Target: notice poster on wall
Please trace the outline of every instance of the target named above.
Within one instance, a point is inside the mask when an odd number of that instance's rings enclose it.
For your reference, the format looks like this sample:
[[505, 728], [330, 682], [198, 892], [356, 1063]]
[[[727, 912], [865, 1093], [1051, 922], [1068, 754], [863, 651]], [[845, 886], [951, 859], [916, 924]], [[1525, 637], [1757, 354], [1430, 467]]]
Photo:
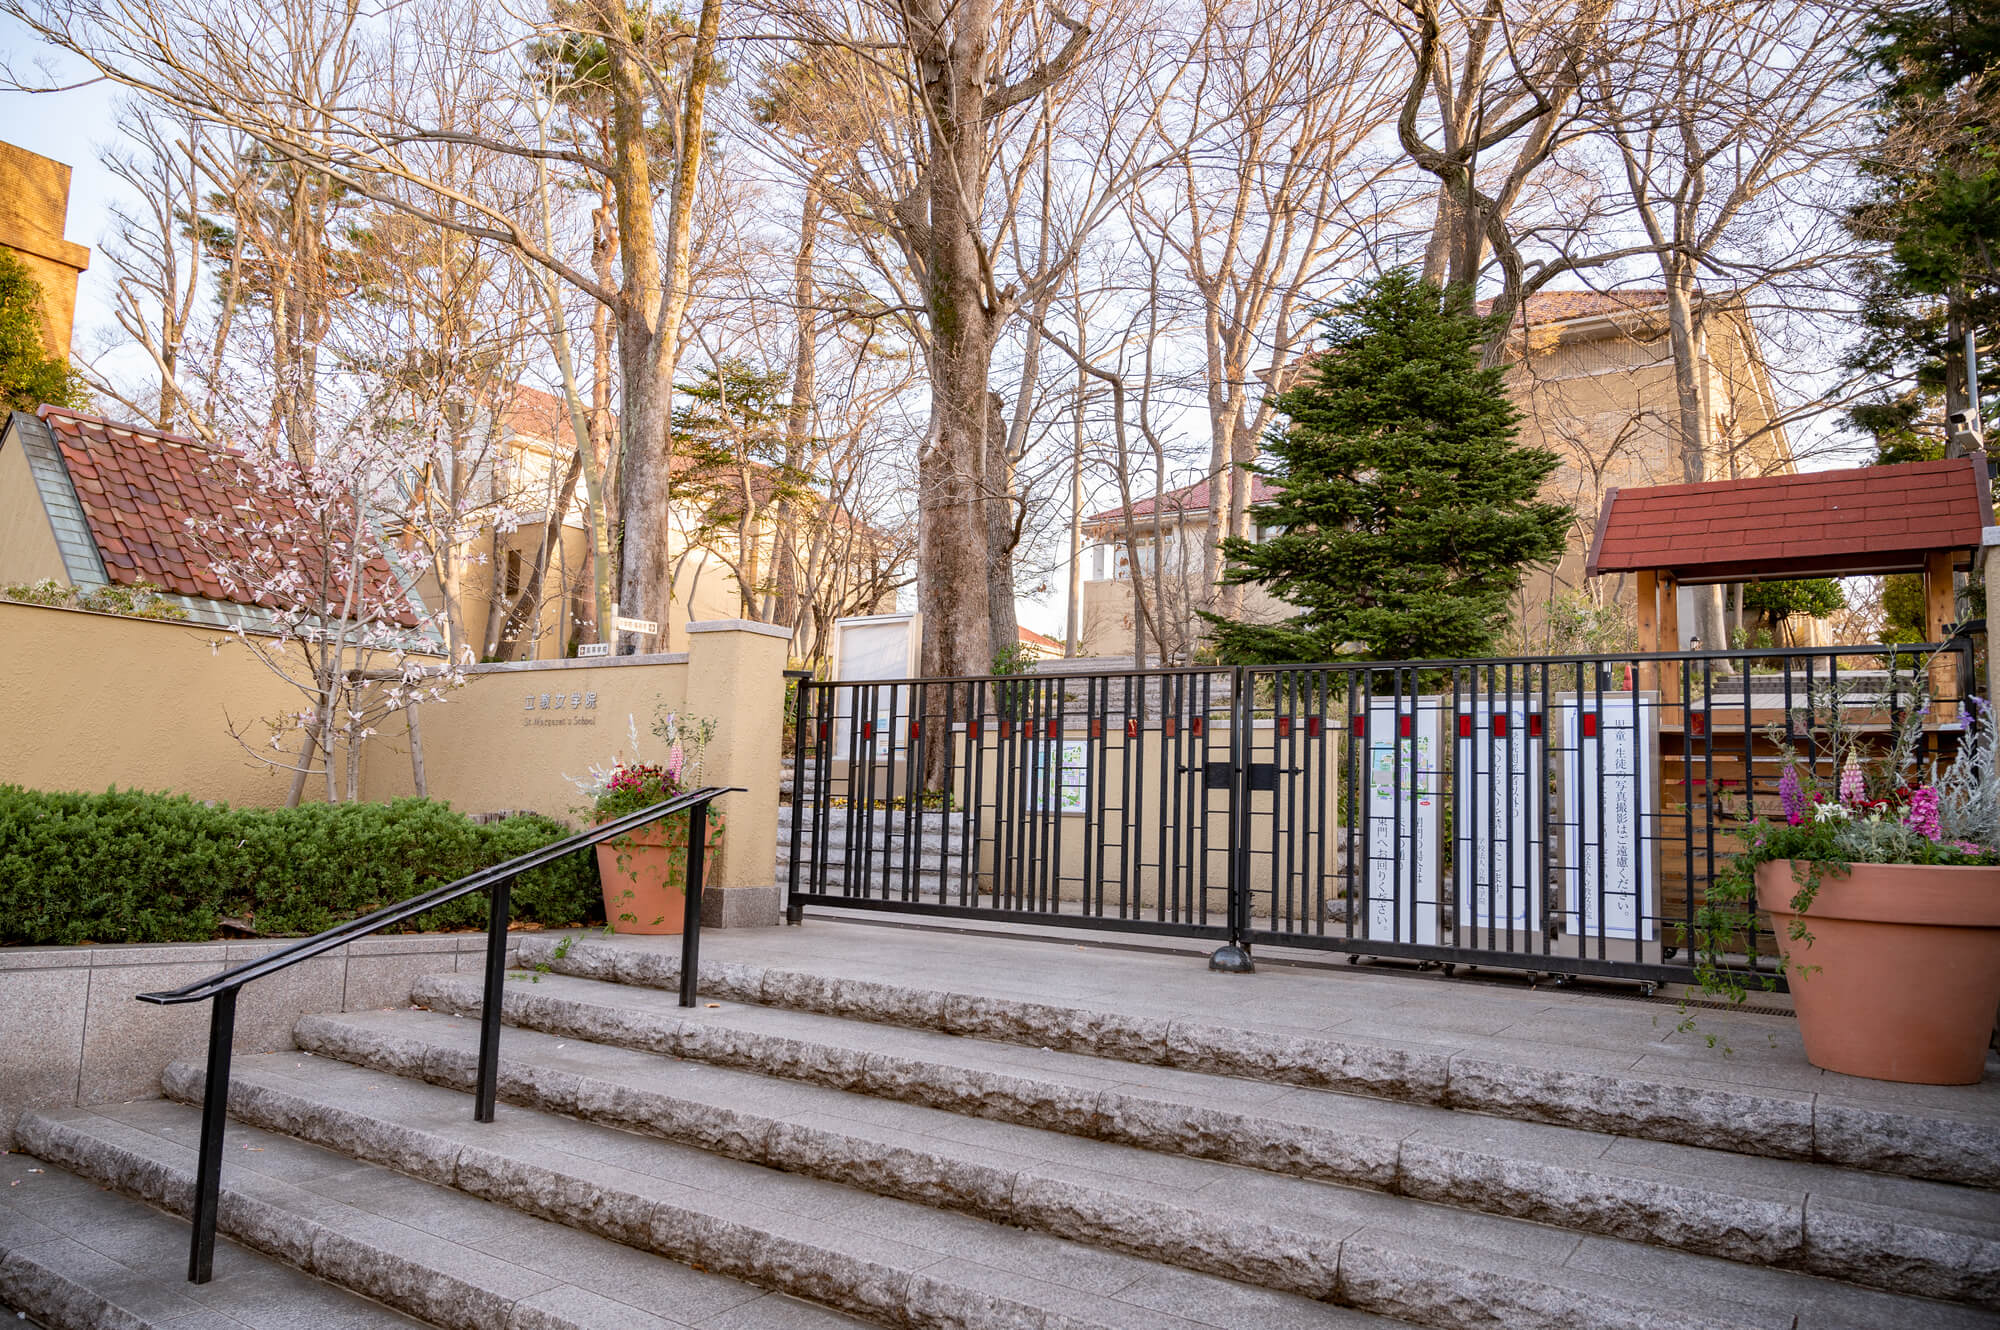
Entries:
[[1563, 807], [1563, 874], [1568, 918], [1587, 937], [1654, 939], [1657, 915], [1657, 859], [1653, 842], [1658, 795], [1659, 749], [1657, 727], [1657, 694], [1609, 693], [1562, 696], [1557, 702], [1565, 750], [1556, 763]]
[[1542, 927], [1546, 792], [1543, 779], [1546, 742], [1538, 703], [1525, 697], [1480, 698], [1459, 714], [1455, 759], [1454, 882], [1461, 941], [1480, 946], [1487, 932], [1531, 935]]
[[1440, 698], [1408, 699], [1373, 703], [1368, 710], [1366, 936], [1378, 940], [1435, 945], [1438, 939], [1441, 787]]
[[1085, 812], [1088, 774], [1088, 743], [1083, 740], [1043, 741], [1033, 745], [1034, 774], [1031, 783], [1030, 806], [1038, 811], [1052, 809], [1064, 813]]

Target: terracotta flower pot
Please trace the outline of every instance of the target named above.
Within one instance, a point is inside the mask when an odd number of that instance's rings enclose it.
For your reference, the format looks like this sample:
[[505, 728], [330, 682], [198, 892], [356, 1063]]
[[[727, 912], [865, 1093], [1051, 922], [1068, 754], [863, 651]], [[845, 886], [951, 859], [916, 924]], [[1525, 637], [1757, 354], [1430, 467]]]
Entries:
[[1793, 899], [1810, 868], [1805, 863], [1778, 861], [1758, 866], [1757, 903], [1770, 914], [1779, 945], [1786, 955], [1788, 979], [1809, 1062], [1822, 1068], [1854, 1076], [1918, 1084], [1971, 1084], [1980, 1081], [2000, 993], [2000, 867], [1855, 864], [1847, 875], [1826, 871], [1803, 920], [1811, 943], [1795, 942], [1790, 935]]
[[[615, 934], [678, 935], [684, 930], [689, 816], [680, 814], [596, 846], [606, 918]], [[711, 857], [722, 838], [722, 823], [711, 810], [706, 842]]]

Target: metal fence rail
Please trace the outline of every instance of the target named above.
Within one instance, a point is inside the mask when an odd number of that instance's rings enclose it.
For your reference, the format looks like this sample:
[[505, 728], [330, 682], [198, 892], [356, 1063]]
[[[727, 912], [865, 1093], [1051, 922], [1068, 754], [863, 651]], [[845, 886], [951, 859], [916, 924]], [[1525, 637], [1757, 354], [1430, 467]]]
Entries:
[[[1972, 663], [1968, 638], [1943, 646], [1880, 646], [1020, 675], [800, 685], [791, 816], [790, 917], [812, 904], [1216, 938], [1222, 967], [1245, 966], [1253, 943], [1313, 947], [1371, 957], [1617, 977], [1649, 984], [1689, 981], [1696, 914], [1753, 812], [1773, 809], [1786, 745], [1824, 770], [1827, 727], [1842, 724], [1863, 744], [1879, 743], [1913, 707], [1926, 706], [1919, 760], [1955, 753]], [[1745, 961], [1768, 964], [1768, 939], [1757, 939]]]
[[188, 1282], [203, 1284], [211, 1281], [237, 996], [246, 985], [370, 934], [413, 920], [440, 906], [483, 890], [490, 895], [474, 1100], [474, 1120], [488, 1124], [495, 1118], [502, 997], [513, 882], [519, 875], [628, 834], [676, 813], [686, 813], [690, 820], [679, 1002], [684, 1008], [695, 1005], [707, 820], [711, 803], [724, 794], [742, 792], [741, 787], [705, 787], [625, 815], [277, 949], [271, 953], [174, 990], [136, 995], [140, 1002], [172, 1006], [207, 1001], [212, 1003], [191, 1225]]

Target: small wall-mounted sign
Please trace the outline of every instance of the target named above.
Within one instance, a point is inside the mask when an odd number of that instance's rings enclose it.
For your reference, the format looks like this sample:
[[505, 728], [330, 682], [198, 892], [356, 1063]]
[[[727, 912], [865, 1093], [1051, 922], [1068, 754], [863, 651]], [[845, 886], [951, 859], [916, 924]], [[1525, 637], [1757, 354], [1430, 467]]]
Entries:
[[659, 633], [659, 624], [654, 621], [619, 616], [614, 618], [614, 627], [619, 631], [653, 635]]
[[610, 654], [610, 643], [594, 643], [578, 644], [576, 654], [579, 658], [606, 657]]

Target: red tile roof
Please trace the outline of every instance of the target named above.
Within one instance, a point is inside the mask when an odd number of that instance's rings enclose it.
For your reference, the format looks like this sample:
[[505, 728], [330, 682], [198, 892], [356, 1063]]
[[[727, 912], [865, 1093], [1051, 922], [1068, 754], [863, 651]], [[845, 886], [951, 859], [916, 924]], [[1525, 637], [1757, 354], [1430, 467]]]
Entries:
[[1017, 625], [1018, 640], [1023, 644], [1054, 651], [1059, 653], [1066, 648], [1063, 642], [1026, 627]]
[[[1206, 478], [1194, 484], [1169, 491], [1160, 496], [1163, 513], [1170, 515], [1206, 512], [1210, 505], [1210, 481]], [[1253, 476], [1250, 501], [1253, 505], [1268, 502], [1276, 498], [1278, 492], [1275, 486], [1261, 476]], [[1149, 495], [1132, 503], [1131, 510], [1134, 517], [1149, 517], [1153, 514], [1155, 499]], [[1124, 509], [1112, 508], [1087, 516], [1086, 522], [1112, 521], [1121, 519]]]
[[1977, 549], [1991, 514], [1983, 463], [1961, 459], [1609, 491], [1586, 570], [1593, 574], [1648, 570], [1672, 571], [1683, 583], [1853, 575], [1920, 570], [1929, 551]]
[[[237, 513], [247, 505], [269, 518], [283, 513], [283, 501], [256, 489], [239, 456], [210, 448], [195, 440], [45, 405], [36, 410], [54, 438], [111, 584], [151, 583], [179, 595], [232, 603], [255, 603], [245, 591], [228, 592], [217, 575], [211, 549], [219, 540], [229, 561], [247, 558], [251, 547], [238, 522]], [[393, 585], [393, 571], [378, 558], [369, 565], [368, 576], [379, 586]], [[417, 619], [405, 611], [397, 621], [414, 627]], [[202, 536], [187, 528], [191, 517], [203, 525]], [[311, 552], [299, 550], [292, 557], [310, 560]]]

